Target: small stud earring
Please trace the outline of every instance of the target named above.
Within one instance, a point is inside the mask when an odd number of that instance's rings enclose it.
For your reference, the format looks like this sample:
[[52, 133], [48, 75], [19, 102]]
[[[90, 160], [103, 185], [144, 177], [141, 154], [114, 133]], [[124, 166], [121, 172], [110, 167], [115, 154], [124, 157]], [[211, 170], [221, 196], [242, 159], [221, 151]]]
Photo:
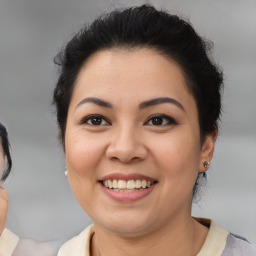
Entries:
[[205, 161], [203, 164], [204, 168], [208, 168], [206, 167], [211, 164], [210, 163], [209, 161]]

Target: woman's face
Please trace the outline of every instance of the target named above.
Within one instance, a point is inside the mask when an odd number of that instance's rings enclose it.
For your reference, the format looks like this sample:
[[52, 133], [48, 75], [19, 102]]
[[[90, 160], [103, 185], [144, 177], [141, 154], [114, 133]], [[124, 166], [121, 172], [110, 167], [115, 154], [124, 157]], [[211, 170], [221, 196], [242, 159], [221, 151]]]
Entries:
[[92, 219], [95, 225], [113, 232], [129, 236], [133, 236], [154, 230], [175, 220], [181, 220], [190, 216], [192, 191], [199, 171], [204, 171], [203, 162], [210, 160], [214, 145], [214, 137], [208, 135], [202, 147], [200, 143], [200, 137], [197, 107], [194, 99], [187, 89], [181, 69], [178, 65], [152, 50], [141, 49], [133, 52], [122, 50], [107, 50], [99, 52], [91, 56], [79, 73], [68, 111], [65, 141], [66, 162], [68, 170], [68, 178], [75, 197], [85, 211]]

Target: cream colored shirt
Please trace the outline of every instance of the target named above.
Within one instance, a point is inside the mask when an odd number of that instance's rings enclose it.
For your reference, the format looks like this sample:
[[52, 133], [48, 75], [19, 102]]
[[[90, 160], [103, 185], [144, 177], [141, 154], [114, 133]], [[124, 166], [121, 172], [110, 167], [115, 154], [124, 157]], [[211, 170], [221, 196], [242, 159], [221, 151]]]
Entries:
[[[228, 237], [229, 232], [223, 229], [218, 226], [212, 221], [204, 219], [197, 219], [203, 224], [209, 226], [209, 231], [207, 237], [203, 246], [197, 256], [221, 256], [224, 249], [226, 245], [227, 235]], [[90, 256], [90, 242], [91, 238], [94, 233], [93, 225], [91, 225], [78, 235], [67, 242], [61, 247], [58, 253], [58, 256]]]
[[7, 229], [5, 229], [2, 234], [0, 238], [0, 256], [11, 256], [13, 252], [19, 241], [18, 235], [17, 237], [14, 233], [13, 233]]
[[[209, 231], [203, 246], [197, 256], [256, 256], [256, 246], [249, 243], [242, 238], [234, 235], [216, 225], [214, 222], [206, 219], [196, 219], [201, 223], [209, 228]], [[36, 243], [31, 240], [21, 240], [9, 230], [5, 229], [0, 238], [0, 256], [28, 256], [32, 255], [41, 256], [55, 256], [58, 246], [56, 242], [44, 243]], [[90, 256], [90, 242], [94, 232], [93, 224], [78, 235], [67, 242], [59, 249], [58, 256]]]
[[7, 229], [5, 229], [0, 237], [0, 256], [56, 256], [60, 243], [55, 241], [50, 242], [38, 243], [37, 242], [30, 239], [19, 239], [19, 237]]

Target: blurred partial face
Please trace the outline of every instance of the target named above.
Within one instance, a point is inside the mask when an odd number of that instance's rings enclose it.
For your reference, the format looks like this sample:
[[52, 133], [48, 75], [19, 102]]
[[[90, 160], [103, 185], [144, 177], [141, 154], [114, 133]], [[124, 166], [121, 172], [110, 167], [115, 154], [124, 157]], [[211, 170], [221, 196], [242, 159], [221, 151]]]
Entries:
[[[5, 163], [6, 165], [5, 161], [5, 157], [3, 151], [2, 145], [0, 143], [0, 179], [1, 179], [3, 172], [5, 168]], [[1, 138], [0, 141], [1, 143]]]
[[115, 233], [133, 236], [151, 231], [165, 225], [179, 216], [186, 216], [190, 215], [193, 188], [199, 171], [204, 171], [203, 161], [209, 161], [205, 157], [205, 146], [201, 147], [197, 108], [194, 99], [187, 89], [181, 69], [176, 63], [151, 50], [141, 49], [133, 52], [117, 50], [107, 50], [96, 53], [88, 60], [80, 72], [74, 90], [68, 112], [65, 141], [66, 162], [70, 184], [76, 198], [84, 210], [92, 219], [95, 225]]

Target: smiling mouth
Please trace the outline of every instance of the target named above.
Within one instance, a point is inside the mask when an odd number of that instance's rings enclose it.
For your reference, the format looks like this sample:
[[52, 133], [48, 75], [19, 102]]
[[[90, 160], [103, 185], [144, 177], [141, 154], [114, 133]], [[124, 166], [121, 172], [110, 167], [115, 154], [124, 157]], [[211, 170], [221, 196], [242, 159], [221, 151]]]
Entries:
[[101, 182], [103, 186], [116, 192], [124, 192], [122, 193], [136, 192], [142, 190], [148, 189], [149, 188], [153, 185], [157, 183], [157, 181], [150, 181], [137, 179], [135, 180], [118, 180], [114, 179], [114, 180], [109, 179], [107, 180], [101, 181]]

